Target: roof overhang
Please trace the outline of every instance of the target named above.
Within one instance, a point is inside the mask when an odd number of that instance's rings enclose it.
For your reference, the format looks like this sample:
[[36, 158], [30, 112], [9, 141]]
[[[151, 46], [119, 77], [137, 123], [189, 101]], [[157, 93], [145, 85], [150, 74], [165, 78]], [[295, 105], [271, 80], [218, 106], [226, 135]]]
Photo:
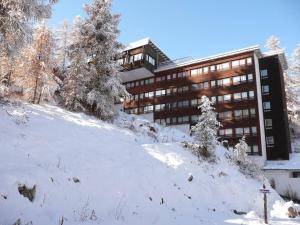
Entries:
[[231, 56], [239, 54], [254, 51], [252, 52], [259, 50], [259, 45], [249, 47], [240, 49], [233, 51], [226, 52], [221, 54], [218, 54], [207, 57], [196, 59], [195, 59], [188, 61], [176, 63], [174, 63], [170, 65], [164, 65], [156, 69], [155, 72], [159, 72], [167, 70], [174, 69], [179, 67], [186, 66], [190, 65], [204, 62], [218, 59], [219, 58], [228, 57], [226, 56]]
[[260, 58], [272, 57], [273, 56], [278, 56], [280, 62], [283, 69], [283, 70], [287, 70], [288, 69], [288, 65], [287, 60], [285, 55], [285, 51], [283, 49], [279, 49], [277, 50], [265, 52], [260, 54]]
[[165, 61], [170, 60], [170, 59], [155, 43], [148, 37], [143, 39], [133, 42], [127, 45], [122, 51], [123, 52], [138, 48], [146, 45], [150, 45]]
[[146, 78], [153, 77], [154, 77], [154, 74], [150, 71], [147, 69], [143, 67], [132, 70], [120, 72], [120, 77], [123, 83]]

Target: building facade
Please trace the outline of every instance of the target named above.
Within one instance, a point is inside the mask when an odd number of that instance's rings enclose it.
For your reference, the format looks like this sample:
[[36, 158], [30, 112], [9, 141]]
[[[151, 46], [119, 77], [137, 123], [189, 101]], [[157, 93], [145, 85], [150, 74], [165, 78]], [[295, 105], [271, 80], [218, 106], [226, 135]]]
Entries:
[[123, 82], [132, 97], [124, 102], [124, 112], [142, 115], [148, 119], [167, 126], [173, 126], [184, 131], [189, 132], [190, 127], [196, 123], [200, 112], [199, 107], [201, 96], [206, 95], [214, 104], [222, 127], [219, 131], [219, 137], [232, 148], [244, 134], [249, 147], [248, 155], [259, 156], [262, 160], [284, 160], [289, 159], [289, 153], [291, 149], [288, 126], [287, 113], [285, 98], [283, 72], [286, 68], [286, 63], [284, 52], [280, 51], [269, 53], [262, 53], [258, 46], [254, 46], [200, 59], [185, 58], [172, 61], [148, 38], [131, 44], [125, 49], [118, 60], [122, 68], [121, 75]]

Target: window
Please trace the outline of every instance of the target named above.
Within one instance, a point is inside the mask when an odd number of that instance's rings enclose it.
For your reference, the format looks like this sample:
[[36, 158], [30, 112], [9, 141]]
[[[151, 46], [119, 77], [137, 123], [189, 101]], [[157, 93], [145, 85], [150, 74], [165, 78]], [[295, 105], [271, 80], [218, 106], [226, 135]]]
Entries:
[[231, 78], [227, 78], [223, 79], [223, 85], [226, 86], [230, 85], [231, 84], [230, 79]]
[[191, 106], [199, 106], [201, 103], [201, 99], [192, 99], [191, 102]]
[[211, 87], [217, 86], [216, 85], [216, 80], [213, 80], [209, 83], [211, 83]]
[[191, 76], [194, 77], [198, 76], [198, 75], [202, 74], [202, 68], [196, 68], [198, 69], [194, 69], [190, 71]]
[[189, 101], [187, 100], [183, 101], [179, 101], [178, 104], [178, 108], [184, 108], [189, 106]]
[[198, 88], [198, 84], [192, 84], [191, 86], [191, 90], [197, 90]]
[[236, 120], [237, 119], [248, 118], [249, 116], [249, 110], [247, 109], [243, 109], [239, 110], [235, 110], [234, 112], [234, 116]]
[[145, 83], [144, 79], [143, 81], [142, 79], [140, 82], [140, 85], [144, 85]]
[[262, 88], [262, 94], [265, 95], [269, 94], [269, 85], [263, 85]]
[[189, 88], [188, 86], [181, 86], [183, 87], [178, 87], [177, 89], [177, 93], [178, 92], [182, 93], [180, 92], [186, 92], [190, 89]]
[[155, 65], [156, 63], [154, 58], [147, 54], [146, 57], [146, 59], [150, 64]]
[[234, 93], [234, 101], [241, 101], [241, 93]]
[[197, 69], [193, 69], [192, 71], [191, 69], [191, 76], [193, 77], [198, 76], [198, 72]]
[[252, 136], [256, 136], [257, 134], [257, 128], [258, 127], [255, 126], [251, 127], [251, 132]]
[[171, 95], [171, 89], [169, 88], [167, 89], [166, 90], [166, 95]]
[[141, 53], [134, 55], [134, 61], [137, 61], [142, 60], [143, 56], [143, 54]]
[[229, 94], [222, 96], [218, 96], [218, 102], [230, 102], [231, 100], [231, 94]]
[[251, 117], [255, 117], [256, 116], [256, 112], [255, 108], [251, 108], [250, 111], [250, 113]]
[[249, 116], [249, 110], [248, 109], [244, 109], [242, 110], [243, 118], [248, 118]]
[[251, 65], [252, 63], [252, 58], [247, 58], [246, 61], [247, 61], [247, 65]]
[[171, 80], [172, 79], [171, 75], [167, 75], [167, 80]]
[[178, 123], [188, 123], [189, 121], [189, 117], [188, 116], [184, 116], [182, 117], [178, 117], [177, 119]]
[[240, 76], [236, 76], [234, 77], [233, 78], [233, 84], [237, 84], [241, 83], [241, 81]]
[[291, 172], [291, 178], [300, 178], [300, 171], [293, 171], [295, 172]]
[[170, 117], [165, 119], [166, 123], [166, 124], [170, 124], [171, 118]]
[[218, 64], [217, 66], [217, 70], [228, 70], [230, 68], [230, 64], [228, 62], [226, 63]]
[[166, 94], [166, 90], [156, 90], [155, 94], [157, 97], [162, 96], [164, 96]]
[[265, 68], [264, 70], [261, 70], [260, 73], [262, 79], [269, 77], [268, 76], [268, 72]]
[[228, 128], [226, 129], [220, 129], [219, 134], [220, 136], [231, 137], [232, 137], [233, 133], [233, 132], [232, 128]]
[[211, 65], [213, 66], [210, 66], [210, 70], [211, 72], [215, 72], [216, 68], [215, 65]]
[[258, 153], [259, 152], [258, 148], [258, 145], [253, 145], [252, 148], [253, 153]]
[[268, 102], [263, 102], [263, 108], [265, 112], [272, 110], [271, 109], [271, 104], [268, 100]]
[[205, 89], [209, 88], [209, 82], [204, 82], [203, 85], [204, 90]]
[[248, 80], [249, 82], [253, 81], [253, 74], [248, 74]]
[[177, 78], [183, 78], [183, 72], [181, 72], [177, 74]]
[[150, 84], [154, 83], [154, 78], [149, 78], [151, 79], [146, 79], [145, 82], [146, 86], [148, 84]]
[[247, 100], [248, 98], [248, 93], [247, 92], [243, 92], [241, 93], [242, 97], [243, 100]]
[[244, 132], [244, 129], [242, 128], [235, 128], [235, 135], [236, 137], [240, 137], [243, 136]]
[[249, 99], [254, 99], [254, 91], [249, 91]]
[[174, 124], [178, 123], [177, 122], [177, 117], [172, 117], [171, 119], [171, 123]]
[[178, 88], [174, 87], [172, 89], [172, 94], [173, 94], [177, 93], [177, 89]]
[[223, 84], [223, 80], [217, 80], [217, 84], [218, 86], [222, 86]]
[[226, 94], [228, 95], [224, 95], [224, 102], [230, 102], [231, 100], [231, 94]]
[[[246, 60], [245, 59], [242, 59], [238, 60], [232, 61], [232, 66], [233, 68], [241, 66], [244, 66], [246, 64]], [[252, 61], [251, 62], [252, 64]]]
[[272, 127], [272, 119], [265, 119], [265, 128], [267, 129], [271, 129]]
[[208, 73], [208, 67], [204, 67], [203, 69], [203, 73], [206, 74]]
[[154, 92], [146, 92], [148, 93], [144, 93], [144, 97], [147, 98], [153, 98], [154, 96]]
[[250, 128], [248, 127], [243, 128], [244, 130], [244, 135], [249, 135], [250, 133]]
[[274, 137], [273, 136], [270, 136], [266, 137], [266, 142], [267, 146], [271, 146], [274, 145]]
[[165, 109], [165, 104], [157, 104], [159, 105], [155, 105], [155, 111], [161, 111]]
[[172, 78], [173, 76], [173, 79], [175, 79], [177, 78], [177, 74], [173, 74]]
[[218, 115], [220, 119], [224, 120], [228, 120], [232, 119], [232, 111], [227, 111], [223, 112], [220, 112]]
[[147, 105], [149, 106], [144, 106], [144, 113], [154, 112], [153, 111], [153, 105]]
[[232, 67], [234, 68], [235, 67], [239, 67], [239, 60], [234, 60], [236, 61], [232, 61]]

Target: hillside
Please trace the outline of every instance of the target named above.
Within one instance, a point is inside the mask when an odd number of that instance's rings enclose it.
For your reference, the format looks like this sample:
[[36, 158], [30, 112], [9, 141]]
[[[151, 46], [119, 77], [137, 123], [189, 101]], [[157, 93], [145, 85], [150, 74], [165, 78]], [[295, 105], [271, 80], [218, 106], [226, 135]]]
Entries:
[[[41, 106], [25, 104], [21, 105], [11, 105], [5, 104], [0, 107], [0, 225], [11, 225], [20, 218], [21, 224], [48, 225], [68, 224], [141, 225], [155, 224], [159, 225], [226, 224], [261, 224], [262, 206], [262, 196], [258, 190], [262, 186], [258, 180], [247, 178], [239, 172], [237, 167], [228, 162], [224, 156], [225, 150], [221, 147], [217, 149], [218, 160], [215, 164], [201, 161], [181, 146], [180, 142], [190, 138], [178, 131], [151, 124], [140, 118], [121, 114], [114, 124], [105, 123], [87, 115], [66, 111], [58, 107], [47, 105]], [[271, 224], [284, 224], [289, 225], [300, 224], [300, 220], [288, 219], [285, 213], [289, 203], [284, 204], [273, 189], [269, 197]], [[18, 187], [24, 184], [28, 187], [36, 186], [36, 194], [32, 202], [19, 193]], [[248, 215], [235, 215], [232, 210], [248, 212]], [[188, 181], [189, 175], [193, 175], [193, 181]]]

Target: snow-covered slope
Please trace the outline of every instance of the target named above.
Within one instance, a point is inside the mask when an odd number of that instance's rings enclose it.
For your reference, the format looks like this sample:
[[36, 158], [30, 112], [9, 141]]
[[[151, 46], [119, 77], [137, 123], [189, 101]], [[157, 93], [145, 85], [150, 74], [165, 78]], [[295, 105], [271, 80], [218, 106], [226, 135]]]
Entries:
[[[141, 225], [156, 224], [160, 225], [225, 224], [260, 224], [262, 197], [258, 190], [261, 186], [260, 181], [244, 177], [234, 165], [230, 164], [224, 157], [224, 151], [221, 147], [217, 150], [218, 160], [214, 165], [203, 161], [199, 162], [197, 158], [181, 146], [180, 141], [190, 138], [178, 131], [153, 125], [139, 118], [122, 114], [114, 124], [108, 124], [83, 114], [69, 112], [57, 107], [28, 105], [16, 106], [0, 105], [0, 225], [10, 225], [20, 219], [22, 224], [45, 225], [70, 224]], [[280, 198], [273, 190], [269, 197], [269, 206], [274, 208], [271, 212], [273, 224], [298, 224], [299, 220], [288, 220]], [[36, 185], [36, 195], [33, 203], [19, 193], [18, 187], [25, 184], [28, 188]], [[249, 212], [247, 216], [239, 216], [233, 213], [233, 210]], [[194, 179], [190, 182], [187, 180], [191, 173]]]

